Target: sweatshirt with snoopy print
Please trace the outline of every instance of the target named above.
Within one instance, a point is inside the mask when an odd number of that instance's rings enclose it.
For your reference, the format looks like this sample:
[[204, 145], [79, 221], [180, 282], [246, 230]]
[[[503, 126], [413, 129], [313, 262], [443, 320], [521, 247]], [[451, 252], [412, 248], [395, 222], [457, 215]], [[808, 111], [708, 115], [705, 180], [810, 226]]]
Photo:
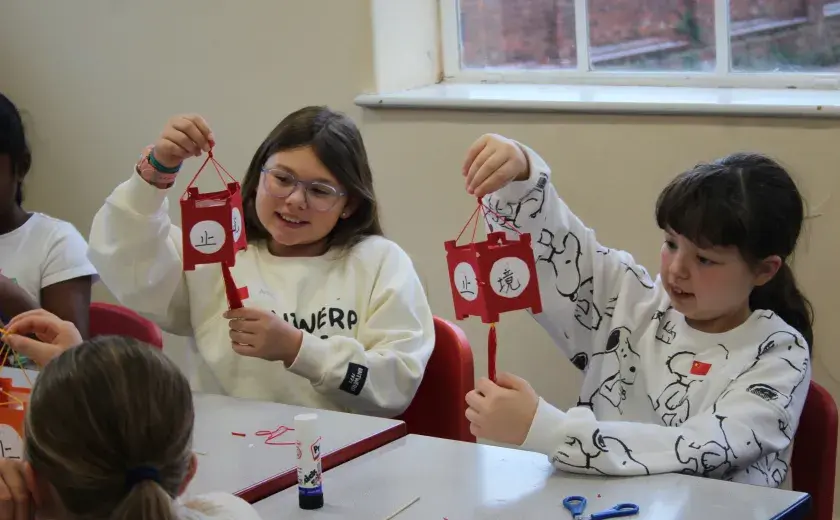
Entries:
[[584, 375], [578, 404], [565, 413], [541, 399], [523, 448], [547, 454], [557, 468], [570, 472], [615, 476], [633, 476], [666, 473], [681, 473], [778, 488], [788, 473], [793, 439], [808, 390], [811, 376], [809, 348], [802, 335], [770, 310], [755, 310], [743, 325], [724, 333], [711, 334], [692, 329], [672, 306], [658, 276], [654, 281], [629, 253], [600, 246], [593, 231], [585, 226], [562, 201], [551, 182], [549, 166], [532, 150], [524, 146], [531, 166], [530, 179], [512, 183], [483, 200], [491, 210], [485, 221], [488, 231], [504, 231], [513, 239], [516, 234], [505, 227], [532, 234], [543, 312], [533, 317]]

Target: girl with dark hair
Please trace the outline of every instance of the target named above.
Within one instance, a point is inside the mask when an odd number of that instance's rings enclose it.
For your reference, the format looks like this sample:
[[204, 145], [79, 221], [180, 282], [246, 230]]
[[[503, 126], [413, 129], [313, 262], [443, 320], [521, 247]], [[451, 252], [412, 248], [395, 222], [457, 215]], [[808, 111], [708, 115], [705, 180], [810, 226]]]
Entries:
[[497, 215], [487, 218], [487, 229], [527, 232], [532, 235], [544, 312], [535, 318], [585, 377], [577, 406], [565, 412], [540, 399], [525, 380], [503, 373], [495, 383], [483, 378], [467, 397], [467, 415], [474, 435], [548, 454], [557, 468], [573, 472], [620, 476], [676, 472], [774, 487], [782, 483], [788, 472], [793, 440], [810, 383], [810, 347], [813, 340], [811, 307], [797, 286], [788, 262], [796, 247], [805, 215], [803, 199], [786, 170], [773, 160], [758, 154], [736, 154], [689, 169], [670, 182], [659, 195], [655, 215], [664, 236], [659, 276], [654, 279], [627, 253], [600, 246], [595, 236], [560, 199], [550, 180], [550, 169], [535, 151], [502, 136], [486, 135], [472, 145], [464, 167], [468, 193], [481, 197]]
[[25, 137], [24, 127], [19, 110], [8, 98], [0, 93], [0, 318], [4, 323], [19, 313], [40, 307], [74, 323], [85, 338], [88, 332], [88, 319], [92, 285], [95, 280], [96, 271], [86, 256], [87, 245], [83, 237], [72, 224], [37, 212], [27, 212], [23, 207], [23, 183], [32, 163], [31, 153]]
[[382, 236], [370, 167], [360, 131], [349, 117], [324, 107], [305, 107], [284, 118], [257, 149], [245, 174], [242, 193], [247, 249], [238, 252], [232, 274], [238, 285], [249, 289], [244, 308], [229, 311], [219, 265], [202, 265], [185, 273], [182, 266], [182, 232], [169, 220], [167, 195], [184, 160], [209, 151], [214, 139], [206, 120], [194, 115], [174, 117], [153, 146], [145, 151], [128, 180], [118, 186], [95, 217], [91, 231], [89, 255], [105, 283], [121, 303], [152, 318], [172, 333], [192, 337], [204, 362], [199, 368], [199, 386], [206, 391], [310, 407], [394, 417], [408, 407], [421, 381], [434, 344], [434, 321], [420, 281], [408, 255], [396, 244]]

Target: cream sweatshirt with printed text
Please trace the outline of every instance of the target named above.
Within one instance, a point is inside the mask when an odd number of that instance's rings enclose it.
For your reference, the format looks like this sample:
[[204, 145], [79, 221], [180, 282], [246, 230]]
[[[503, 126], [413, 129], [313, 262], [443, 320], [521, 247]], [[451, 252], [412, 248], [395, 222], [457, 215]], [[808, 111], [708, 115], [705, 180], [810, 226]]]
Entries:
[[577, 406], [564, 412], [542, 400], [523, 447], [547, 454], [557, 468], [571, 472], [620, 476], [646, 475], [675, 472], [774, 487], [781, 485], [789, 469], [792, 441], [807, 394], [811, 375], [809, 348], [800, 334], [770, 310], [755, 310], [746, 322], [728, 333], [708, 334], [689, 327], [683, 315], [673, 309], [658, 276], [655, 280], [628, 253], [600, 246], [595, 235], [567, 207], [550, 181], [550, 169], [540, 156], [525, 146], [532, 169], [529, 180], [512, 183], [484, 200], [498, 216], [488, 215], [486, 222], [489, 231], [500, 231], [502, 222], [532, 236], [544, 312], [534, 317], [585, 377]]
[[94, 218], [90, 235], [88, 255], [107, 287], [122, 304], [153, 320], [169, 333], [194, 337], [194, 346], [203, 361], [199, 369], [197, 390], [214, 391], [229, 395], [303, 406], [392, 417], [401, 414], [411, 401], [421, 380], [435, 340], [432, 314], [422, 286], [409, 257], [397, 244], [382, 237], [368, 237], [343, 256], [332, 250], [321, 257], [293, 258], [272, 256], [264, 243], [252, 243], [238, 254], [231, 272], [238, 287], [248, 287], [249, 298], [243, 301], [245, 306], [271, 311], [303, 331], [303, 343], [295, 361], [287, 369], [282, 363], [241, 356], [232, 351], [228, 322], [222, 315], [228, 308], [220, 264], [198, 265], [195, 270], [185, 272], [182, 267], [182, 231], [169, 220], [167, 192], [147, 184], [138, 174], [134, 173], [114, 190]]

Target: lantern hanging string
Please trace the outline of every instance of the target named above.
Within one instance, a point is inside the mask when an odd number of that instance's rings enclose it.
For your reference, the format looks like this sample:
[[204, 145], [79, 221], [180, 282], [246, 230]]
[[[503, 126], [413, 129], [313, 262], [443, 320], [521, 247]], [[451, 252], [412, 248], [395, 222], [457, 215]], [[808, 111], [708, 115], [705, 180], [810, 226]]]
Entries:
[[211, 148], [207, 155], [207, 157], [193, 177], [185, 189], [181, 197], [184, 201], [188, 191], [193, 185], [208, 163], [212, 163], [213, 166], [218, 176], [224, 185], [227, 185], [227, 181], [222, 174], [223, 171], [232, 182], [237, 182], [235, 178], [214, 158], [213, 149]]
[[[473, 213], [462, 228], [455, 240], [456, 244], [460, 239], [471, 223], [473, 223], [473, 229], [471, 243], [475, 241], [479, 221], [483, 218], [487, 220], [488, 215], [493, 215], [498, 221], [499, 226], [520, 235], [524, 234], [511, 226], [507, 218], [494, 211], [483, 202], [481, 198], [477, 198], [477, 206]], [[496, 329], [496, 323], [491, 323], [488, 335], [488, 376], [491, 381], [496, 381], [497, 332]]]
[[478, 197], [476, 208], [462, 228], [455, 240], [456, 244], [472, 222], [473, 228], [471, 242], [474, 242], [477, 231], [478, 223], [482, 218], [487, 219], [488, 215], [492, 215], [498, 220], [497, 224], [504, 229], [514, 232], [518, 235], [524, 234], [509, 224], [509, 219], [505, 217], [493, 210], [488, 206]]

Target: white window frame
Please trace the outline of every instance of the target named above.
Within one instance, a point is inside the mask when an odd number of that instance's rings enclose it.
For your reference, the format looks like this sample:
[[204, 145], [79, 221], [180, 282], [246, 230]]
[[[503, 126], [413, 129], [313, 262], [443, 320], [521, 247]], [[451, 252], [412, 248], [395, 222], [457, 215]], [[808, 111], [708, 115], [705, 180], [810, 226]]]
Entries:
[[716, 69], [712, 72], [649, 72], [592, 70], [589, 59], [588, 0], [575, 0], [577, 69], [539, 70], [507, 69], [503, 68], [462, 70], [460, 64], [460, 30], [458, 0], [439, 0], [443, 70], [443, 83], [544, 84], [626, 86], [665, 87], [788, 89], [840, 90], [840, 73], [792, 73], [738, 72], [730, 70], [730, 61], [729, 0], [715, 0], [715, 29]]

